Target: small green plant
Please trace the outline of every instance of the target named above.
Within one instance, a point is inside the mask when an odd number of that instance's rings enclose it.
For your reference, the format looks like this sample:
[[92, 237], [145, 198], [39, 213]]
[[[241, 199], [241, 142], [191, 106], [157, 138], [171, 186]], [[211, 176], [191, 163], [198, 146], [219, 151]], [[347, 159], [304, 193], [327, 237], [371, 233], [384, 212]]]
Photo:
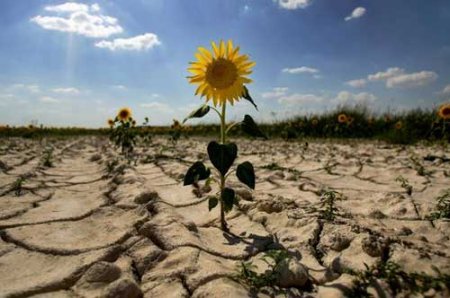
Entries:
[[44, 152], [44, 153], [41, 160], [41, 165], [44, 167], [52, 167], [53, 165], [53, 149], [51, 148], [47, 148]]
[[20, 176], [14, 182], [12, 186], [12, 192], [13, 190], [16, 196], [21, 196], [23, 189], [23, 184], [25, 183], [26, 179], [24, 177]]
[[436, 272], [438, 276], [433, 276], [423, 273], [408, 273], [402, 270], [399, 265], [391, 261], [386, 262], [379, 262], [370, 267], [365, 264], [366, 269], [362, 271], [357, 271], [349, 269], [343, 271], [356, 277], [352, 282], [352, 286], [346, 294], [346, 297], [373, 297], [368, 291], [369, 287], [374, 285], [377, 280], [382, 280], [386, 282], [393, 295], [396, 296], [403, 292], [408, 297], [412, 294], [426, 292], [431, 289], [438, 291], [450, 291], [450, 275], [441, 273], [436, 267], [432, 267]]
[[413, 164], [414, 169], [416, 170], [418, 175], [423, 176], [429, 176], [433, 173], [430, 171], [426, 170], [424, 166], [422, 164], [416, 157], [413, 156], [409, 158]]
[[106, 171], [108, 176], [112, 174], [116, 167], [119, 163], [120, 162], [116, 159], [112, 159], [114, 160], [108, 160], [106, 163], [105, 167], [105, 171]]
[[440, 196], [436, 198], [437, 202], [436, 211], [432, 212], [428, 217], [428, 219], [434, 220], [439, 219], [450, 219], [450, 189], [445, 189]]
[[319, 217], [328, 221], [332, 221], [335, 219], [338, 210], [334, 203], [338, 200], [342, 200], [342, 198], [341, 194], [333, 190], [327, 190], [322, 193], [322, 194], [320, 198], [320, 205], [321, 209], [319, 211], [320, 214]]
[[265, 287], [275, 287], [278, 277], [278, 269], [282, 262], [286, 261], [290, 258], [289, 253], [285, 250], [270, 250], [265, 252], [263, 257], [261, 259], [270, 267], [263, 273], [258, 273], [255, 271], [256, 267], [251, 261], [242, 262], [238, 265], [237, 270], [238, 271], [235, 277], [238, 281], [250, 287], [251, 289], [258, 290]]
[[412, 195], [413, 189], [412, 185], [410, 185], [408, 180], [402, 176], [400, 174], [395, 180], [395, 181], [400, 182], [400, 186], [405, 189], [406, 193], [410, 196]]

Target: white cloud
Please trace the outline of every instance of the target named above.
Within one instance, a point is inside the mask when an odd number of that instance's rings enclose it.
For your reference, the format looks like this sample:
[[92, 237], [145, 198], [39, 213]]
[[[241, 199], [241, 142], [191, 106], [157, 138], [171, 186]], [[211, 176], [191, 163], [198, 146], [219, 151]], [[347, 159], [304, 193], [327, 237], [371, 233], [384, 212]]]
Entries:
[[79, 89], [72, 87], [69, 87], [65, 88], [56, 88], [52, 89], [53, 92], [63, 94], [73, 95], [78, 94], [80, 93]]
[[278, 3], [280, 7], [285, 9], [292, 10], [301, 8], [305, 8], [311, 4], [312, 2], [312, 0], [273, 0], [277, 2], [279, 2]]
[[153, 102], [144, 103], [140, 104], [140, 107], [145, 108], [147, 108], [160, 111], [167, 112], [171, 111], [171, 109], [167, 104], [155, 101]]
[[415, 87], [424, 86], [436, 80], [438, 76], [435, 72], [429, 71], [422, 71], [420, 72], [412, 73], [408, 74], [404, 74], [390, 78], [386, 82], [386, 87], [390, 88], [401, 87]]
[[331, 101], [338, 105], [344, 105], [355, 104], [368, 105], [373, 103], [377, 98], [376, 96], [370, 93], [364, 92], [359, 93], [355, 94], [352, 93], [347, 91], [342, 91], [338, 93], [338, 95]]
[[356, 19], [362, 17], [366, 13], [366, 9], [363, 7], [358, 7], [354, 9], [350, 15], [345, 18], [345, 21], [349, 21], [353, 19]]
[[397, 67], [392, 67], [383, 72], [379, 72], [368, 76], [368, 81], [386, 81], [386, 88], [407, 87], [417, 87], [424, 86], [436, 80], [438, 76], [435, 72], [431, 71], [423, 71], [412, 73], [406, 73], [404, 69]]
[[44, 96], [40, 98], [39, 97], [39, 101], [43, 103], [48, 103], [53, 104], [62, 102], [60, 100], [49, 96]]
[[118, 90], [126, 90], [127, 88], [126, 86], [118, 84], [119, 85], [112, 85], [111, 88]]
[[39, 86], [34, 84], [30, 85], [24, 84], [15, 84], [11, 86], [11, 90], [12, 89], [18, 90], [17, 89], [25, 90], [31, 93], [39, 93], [41, 91]]
[[303, 74], [301, 73], [315, 74], [319, 73], [319, 70], [314, 68], [303, 66], [299, 67], [293, 68], [285, 68], [281, 71], [283, 72], [291, 74]]
[[277, 98], [286, 95], [288, 88], [286, 87], [276, 87], [271, 90], [273, 91], [262, 93], [262, 97], [265, 98]]
[[161, 44], [159, 40], [157, 35], [152, 33], [145, 33], [147, 34], [139, 35], [134, 37], [128, 38], [120, 38], [109, 41], [103, 40], [95, 44], [96, 47], [109, 49], [113, 51], [118, 50], [135, 50], [137, 51], [150, 49]]
[[92, 4], [91, 7], [91, 11], [96, 12], [100, 10], [100, 6], [96, 3], [94, 4]]
[[368, 76], [368, 79], [371, 81], [379, 81], [386, 80], [393, 77], [401, 75], [405, 73], [404, 69], [403, 69], [396, 67], [391, 67], [393, 68], [388, 68], [387, 70], [383, 72], [379, 72]]
[[63, 4], [52, 6], [46, 6], [44, 10], [49, 11], [61, 13], [67, 12], [84, 11], [86, 12], [89, 11], [89, 6], [84, 4], [72, 2], [68, 2]]
[[[52, 30], [73, 33], [93, 38], [103, 38], [123, 32], [123, 28], [118, 23], [117, 19], [112, 17], [99, 14], [100, 7], [97, 3], [90, 6], [83, 4], [71, 2], [68, 2], [63, 4], [54, 6], [49, 6], [45, 7], [45, 10], [50, 12], [57, 13], [57, 16], [45, 16], [37, 15], [29, 20], [47, 30]], [[69, 15], [65, 16], [60, 15], [64, 13]]]
[[367, 81], [364, 79], [354, 79], [356, 80], [351, 80], [346, 82], [346, 84], [354, 88], [361, 88], [366, 86]]
[[293, 105], [302, 104], [315, 103], [319, 103], [323, 101], [324, 99], [323, 97], [312, 94], [305, 94], [296, 93], [289, 95], [280, 97], [278, 100], [279, 103], [285, 105]]
[[440, 93], [444, 95], [450, 95], [450, 84], [444, 87], [444, 88]]

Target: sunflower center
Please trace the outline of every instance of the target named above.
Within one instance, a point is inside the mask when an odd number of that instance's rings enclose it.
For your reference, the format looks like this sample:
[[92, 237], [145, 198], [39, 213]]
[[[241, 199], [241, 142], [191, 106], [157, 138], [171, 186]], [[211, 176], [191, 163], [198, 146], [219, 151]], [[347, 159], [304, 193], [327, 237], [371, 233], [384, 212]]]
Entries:
[[450, 116], [450, 107], [445, 107], [444, 109], [443, 107], [442, 114], [445, 116]]
[[128, 118], [128, 114], [129, 115], [128, 111], [124, 110], [122, 110], [119, 115], [119, 116], [121, 119], [125, 119]]
[[206, 72], [206, 81], [213, 87], [217, 89], [225, 89], [232, 86], [235, 82], [238, 76], [237, 66], [231, 61], [223, 58], [215, 59], [211, 64], [208, 65]]

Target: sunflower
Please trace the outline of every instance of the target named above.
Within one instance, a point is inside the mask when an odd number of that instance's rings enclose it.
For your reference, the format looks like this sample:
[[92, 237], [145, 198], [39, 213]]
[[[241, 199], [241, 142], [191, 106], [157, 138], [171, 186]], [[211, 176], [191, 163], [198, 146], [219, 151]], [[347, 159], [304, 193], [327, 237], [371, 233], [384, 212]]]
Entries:
[[450, 120], [450, 103], [448, 104], [443, 104], [440, 108], [438, 112], [439, 117], [445, 120]]
[[117, 118], [121, 121], [128, 121], [131, 117], [131, 109], [127, 108], [121, 108], [118, 113], [117, 116]]
[[109, 118], [107, 122], [108, 126], [112, 128], [114, 125], [114, 120], [110, 118], [110, 120]]
[[343, 114], [339, 114], [338, 117], [338, 122], [341, 123], [346, 123], [348, 119], [346, 115], [342, 113]]
[[395, 125], [395, 129], [397, 130], [401, 130], [403, 128], [403, 124], [402, 121], [397, 121]]
[[199, 85], [194, 95], [200, 94], [202, 97], [205, 96], [207, 101], [212, 100], [215, 106], [225, 104], [227, 100], [232, 104], [240, 98], [244, 92], [244, 85], [253, 81], [244, 76], [252, 73], [251, 69], [255, 64], [255, 62], [250, 61], [248, 55], [239, 55], [239, 47], [234, 48], [231, 39], [226, 44], [222, 40], [217, 46], [215, 42], [212, 42], [212, 51], [200, 46], [195, 56], [198, 60], [190, 63], [191, 65], [187, 70], [193, 75], [188, 78], [190, 83]]
[[354, 118], [349, 116], [348, 118], [347, 116], [347, 121], [346, 121], [348, 125], [350, 125], [354, 122]]
[[318, 124], [318, 119], [314, 119], [316, 118], [312, 119], [311, 123], [313, 126], [317, 126]]

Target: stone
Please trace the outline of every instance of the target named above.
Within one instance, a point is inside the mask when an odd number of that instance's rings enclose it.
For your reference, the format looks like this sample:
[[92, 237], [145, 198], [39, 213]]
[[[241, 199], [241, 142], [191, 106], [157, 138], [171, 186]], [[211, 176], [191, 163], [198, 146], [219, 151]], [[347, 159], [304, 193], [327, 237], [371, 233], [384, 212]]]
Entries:
[[284, 288], [295, 287], [301, 287], [305, 285], [309, 278], [308, 272], [306, 268], [295, 258], [290, 258], [282, 261], [275, 270], [278, 275], [277, 282], [279, 286]]
[[272, 199], [273, 200], [269, 200], [263, 201], [258, 205], [258, 210], [261, 211], [268, 213], [278, 213], [282, 211], [283, 209], [283, 205], [282, 203]]
[[120, 268], [116, 265], [112, 263], [102, 261], [97, 263], [96, 263], [89, 268], [84, 275], [83, 279], [88, 282], [100, 282], [109, 283], [119, 278], [121, 274]]
[[134, 200], [135, 203], [140, 204], [145, 204], [149, 202], [158, 198], [158, 193], [154, 191], [143, 191], [143, 192], [136, 196]]
[[111, 298], [138, 298], [143, 296], [143, 294], [137, 283], [127, 278], [123, 278], [125, 279], [120, 279], [114, 282], [108, 286], [105, 290], [105, 292], [106, 292], [104, 297]]

